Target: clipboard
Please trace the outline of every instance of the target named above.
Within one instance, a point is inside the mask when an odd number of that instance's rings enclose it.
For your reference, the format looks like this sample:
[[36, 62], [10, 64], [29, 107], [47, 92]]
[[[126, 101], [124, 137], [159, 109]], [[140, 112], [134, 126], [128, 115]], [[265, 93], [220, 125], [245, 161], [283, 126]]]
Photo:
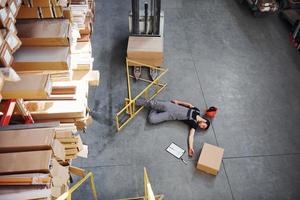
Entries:
[[184, 149], [183, 149], [179, 146], [173, 142], [166, 148], [166, 151], [178, 159], [182, 160], [186, 165], [188, 163], [184, 160], [183, 160], [182, 156], [184, 155], [185, 151]]

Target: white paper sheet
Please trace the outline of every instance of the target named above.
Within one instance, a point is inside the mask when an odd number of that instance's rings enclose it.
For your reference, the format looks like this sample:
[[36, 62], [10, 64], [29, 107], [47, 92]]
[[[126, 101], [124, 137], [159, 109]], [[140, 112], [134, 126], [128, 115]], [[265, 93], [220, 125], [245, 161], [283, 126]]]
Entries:
[[185, 150], [178, 146], [174, 143], [170, 143], [172, 144], [166, 149], [169, 153], [173, 155], [177, 158], [178, 158], [178, 159], [182, 157], [185, 151]]

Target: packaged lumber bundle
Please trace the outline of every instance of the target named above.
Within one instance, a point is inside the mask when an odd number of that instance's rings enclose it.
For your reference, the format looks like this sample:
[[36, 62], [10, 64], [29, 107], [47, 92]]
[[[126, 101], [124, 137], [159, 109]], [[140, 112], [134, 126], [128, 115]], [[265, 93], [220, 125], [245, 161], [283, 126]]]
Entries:
[[70, 11], [71, 9], [72, 18], [72, 22], [76, 23], [78, 25], [79, 29], [85, 29], [85, 20], [88, 10], [89, 12], [89, 8], [88, 1], [86, 0], [71, 0]]
[[[56, 198], [68, 190], [70, 164], [72, 160], [79, 156], [86, 154], [87, 150], [87, 146], [83, 145], [79, 135], [76, 135], [76, 127], [71, 124], [57, 125], [59, 126], [42, 127], [34, 128], [34, 125], [30, 125], [31, 128], [27, 129], [21, 129], [0, 131], [0, 199], [24, 199], [24, 195], [30, 199], [41, 198]], [[59, 144], [59, 148], [55, 145]]]
[[60, 18], [64, 17], [63, 8], [60, 6], [42, 7], [26, 7], [22, 6], [17, 16], [17, 19], [45, 19], [56, 18]]
[[[14, 190], [18, 188], [23, 190], [32, 189], [36, 190], [36, 188], [32, 188], [32, 186], [39, 185], [43, 185], [45, 189], [50, 189], [51, 193], [50, 193], [53, 197], [57, 197], [66, 191], [61, 189], [63, 186], [67, 191], [69, 179], [69, 167], [60, 165], [55, 159], [51, 158], [51, 151], [31, 151], [27, 152], [8, 153], [0, 154], [0, 158], [1, 162], [6, 162], [0, 164], [0, 181], [2, 186], [0, 188], [4, 188], [11, 189], [8, 191], [0, 191], [0, 198], [4, 197], [10, 193], [14, 193], [11, 190]], [[8, 184], [10, 186], [15, 185], [15, 187], [11, 187], [7, 188]], [[14, 163], [19, 165], [13, 165], [8, 163]], [[49, 196], [49, 192], [47, 192], [47, 196]], [[34, 180], [31, 183], [30, 180]]]
[[72, 80], [79, 80], [88, 81], [89, 85], [94, 86], [98, 86], [99, 84], [100, 79], [100, 75], [99, 71], [87, 70], [89, 71], [80, 70], [78, 71], [74, 71], [72, 75]]
[[13, 63], [12, 66], [16, 71], [29, 71], [50, 70], [67, 70], [69, 69], [70, 61], [69, 48], [67, 47], [21, 47], [15, 54], [15, 58]]
[[0, 199], [13, 200], [35, 199], [43, 199], [43, 200], [51, 198], [51, 189], [44, 186], [36, 185], [32, 186], [23, 187], [17, 186], [4, 186], [0, 187]]
[[31, 99], [46, 99], [50, 96], [52, 88], [52, 83], [49, 75], [41, 74], [22, 74], [24, 75], [20, 75], [21, 80], [17, 82], [5, 82], [5, 83], [2, 89], [2, 95], [4, 99], [14, 99], [18, 98]]
[[83, 150], [83, 145], [79, 135], [76, 136], [74, 133], [76, 131], [72, 131], [73, 127], [67, 128], [65, 127], [64, 129], [46, 128], [27, 129], [21, 130], [13, 130], [1, 131], [0, 138], [0, 153], [24, 152], [25, 151], [50, 150], [52, 150], [52, 157], [55, 157], [55, 159], [63, 163], [77, 157], [76, 154]]
[[81, 37], [77, 41], [83, 42], [87, 42], [90, 40], [90, 36], [92, 32], [93, 26], [92, 24], [94, 19], [95, 3], [94, 1], [90, 0], [71, 0], [70, 9], [71, 17], [72, 15], [71, 20], [72, 22], [77, 24], [80, 31], [80, 33]]
[[0, 156], [0, 174], [11, 174], [16, 173], [14, 174], [23, 173], [34, 173], [32, 172], [41, 173], [45, 173], [50, 172], [50, 163], [52, 155], [52, 151], [50, 150], [47, 150], [43, 151], [31, 151], [27, 152], [9, 153], [1, 153]]
[[33, 118], [34, 119], [39, 120], [48, 119], [55, 121], [59, 119], [70, 119], [81, 118], [86, 116], [86, 111], [87, 103], [86, 99], [80, 99], [78, 100], [56, 100], [50, 101], [52, 100], [34, 101], [25, 101], [25, 105], [28, 110], [31, 114]]
[[[0, 199], [55, 199], [69, 189], [69, 174], [76, 169], [71, 164], [72, 160], [78, 157], [87, 157], [88, 147], [82, 143], [78, 130], [85, 130], [87, 125], [91, 123], [92, 119], [89, 115], [87, 101], [89, 86], [98, 86], [100, 75], [98, 71], [93, 70], [93, 59], [90, 38], [94, 16], [95, 4], [93, 0], [78, 0], [74, 1], [66, 0], [8, 0], [4, 3], [0, 0], [0, 20], [3, 24], [0, 36], [1, 55], [0, 60], [3, 67], [11, 67], [16, 70], [19, 75], [20, 81], [2, 84], [0, 78], [0, 90], [5, 100], [12, 98], [19, 100], [23, 98], [22, 104], [24, 108], [34, 119], [34, 124], [25, 124], [11, 125], [5, 128], [0, 128]], [[21, 110], [15, 109], [11, 119], [16, 123], [21, 122]], [[3, 19], [1, 19], [1, 8], [6, 8], [3, 12]], [[15, 4], [18, 12], [12, 12]], [[4, 102], [0, 102], [0, 112], [2, 108]], [[9, 13], [7, 8], [12, 9]]]
[[20, 22], [16, 25], [20, 39], [22, 42], [22, 46], [69, 46], [69, 21], [66, 19], [56, 19], [52, 20], [24, 20]]
[[72, 69], [77, 70], [91, 70], [93, 66], [93, 62], [94, 60], [92, 57], [92, 47], [90, 42], [77, 42], [77, 45], [72, 49], [71, 50], [71, 56], [74, 61], [76, 64], [76, 66]]

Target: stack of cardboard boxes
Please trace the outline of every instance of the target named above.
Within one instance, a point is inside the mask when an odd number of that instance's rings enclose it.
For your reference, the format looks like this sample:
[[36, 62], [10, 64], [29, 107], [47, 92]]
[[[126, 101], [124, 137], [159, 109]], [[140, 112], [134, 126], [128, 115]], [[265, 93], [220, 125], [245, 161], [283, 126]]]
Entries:
[[[0, 0], [0, 20], [2, 24], [2, 28], [0, 36], [2, 69], [10, 68], [20, 80], [15, 82], [4, 81], [6, 74], [0, 73], [0, 90], [2, 97], [0, 107], [7, 99], [24, 99], [23, 104], [30, 113], [35, 123], [56, 123], [56, 126], [46, 127], [23, 125], [22, 129], [1, 130], [0, 139], [0, 199], [49, 199], [58, 197], [68, 189], [69, 175], [69, 170], [72, 160], [79, 156], [85, 157], [87, 153], [87, 146], [83, 145], [77, 130], [84, 130], [92, 120], [88, 113], [87, 101], [89, 86], [98, 86], [100, 75], [98, 71], [93, 70], [93, 61], [91, 43], [91, 37], [95, 6], [94, 1], [88, 0], [25, 0], [21, 1], [13, 0]], [[21, 122], [21, 112], [15, 108], [11, 121]], [[3, 18], [4, 14], [3, 8], [9, 19]]]

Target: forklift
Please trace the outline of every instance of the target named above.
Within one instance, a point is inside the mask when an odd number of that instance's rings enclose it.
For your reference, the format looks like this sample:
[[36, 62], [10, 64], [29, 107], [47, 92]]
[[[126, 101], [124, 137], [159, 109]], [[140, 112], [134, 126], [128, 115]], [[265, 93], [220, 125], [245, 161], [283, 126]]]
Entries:
[[[150, 2], [146, 1], [136, 0], [132, 0], [132, 9], [129, 15], [129, 32], [130, 36], [151, 37], [163, 37], [164, 17], [164, 13], [161, 9], [161, 0], [150, 0]], [[134, 77], [138, 80], [142, 73], [142, 66], [134, 66], [133, 71]], [[158, 75], [158, 70], [151, 68], [149, 70], [149, 75], [153, 81]]]
[[254, 16], [260, 16], [264, 13], [272, 12], [276, 12], [278, 10], [279, 6], [277, 0], [239, 0], [240, 3], [242, 3], [246, 2], [247, 4], [250, 8], [253, 13]]
[[[129, 13], [129, 34], [127, 48], [126, 64], [127, 90], [128, 94], [124, 102], [124, 106], [120, 111], [116, 113], [116, 127], [119, 132], [128, 123], [145, 107], [136, 105], [136, 101], [141, 98], [147, 100], [151, 100], [166, 88], [167, 84], [160, 81], [165, 74], [169, 70], [163, 66], [164, 62], [164, 47], [163, 42], [164, 14], [161, 8], [161, 0], [131, 0], [132, 5], [132, 9]], [[148, 74], [144, 74], [145, 71]]]
[[294, 47], [299, 51], [300, 49], [300, 0], [280, 0], [281, 12], [280, 10], [279, 16], [283, 19], [287, 21], [290, 25], [291, 26], [291, 30], [290, 39]]

